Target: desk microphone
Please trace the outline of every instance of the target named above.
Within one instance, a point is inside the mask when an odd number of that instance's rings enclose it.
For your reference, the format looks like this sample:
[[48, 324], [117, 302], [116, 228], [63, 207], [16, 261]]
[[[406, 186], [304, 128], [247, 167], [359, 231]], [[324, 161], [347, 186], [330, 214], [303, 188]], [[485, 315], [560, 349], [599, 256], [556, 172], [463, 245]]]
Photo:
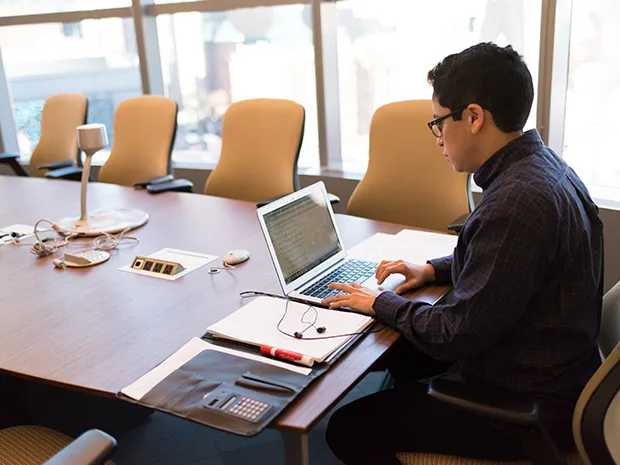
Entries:
[[79, 149], [85, 153], [85, 159], [81, 182], [81, 214], [79, 218], [72, 217], [64, 218], [58, 222], [58, 227], [68, 234], [74, 234], [84, 236], [98, 236], [104, 233], [112, 234], [141, 226], [148, 221], [148, 214], [140, 210], [123, 208], [119, 209], [94, 212], [88, 215], [86, 204], [87, 197], [86, 193], [92, 159], [94, 154], [108, 145], [108, 138], [105, 124], [92, 123], [77, 127], [78, 143]]

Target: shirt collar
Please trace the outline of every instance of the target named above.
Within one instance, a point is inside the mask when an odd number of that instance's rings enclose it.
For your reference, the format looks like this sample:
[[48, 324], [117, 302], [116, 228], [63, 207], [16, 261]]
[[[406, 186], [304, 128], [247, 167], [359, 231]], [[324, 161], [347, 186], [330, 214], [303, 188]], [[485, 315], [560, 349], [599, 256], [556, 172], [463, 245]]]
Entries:
[[475, 183], [483, 189], [487, 189], [498, 175], [511, 165], [529, 155], [545, 147], [536, 129], [531, 129], [522, 135], [506, 144], [486, 161], [481, 166], [474, 174]]

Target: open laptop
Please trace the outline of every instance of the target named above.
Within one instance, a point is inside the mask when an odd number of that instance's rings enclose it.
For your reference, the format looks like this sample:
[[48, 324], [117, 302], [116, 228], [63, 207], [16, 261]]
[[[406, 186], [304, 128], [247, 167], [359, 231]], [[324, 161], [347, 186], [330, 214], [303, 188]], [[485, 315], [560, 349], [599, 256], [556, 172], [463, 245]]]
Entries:
[[378, 264], [348, 257], [335, 220], [333, 211], [323, 182], [319, 182], [281, 198], [257, 210], [258, 218], [270, 252], [277, 274], [285, 295], [290, 298], [315, 305], [320, 304], [321, 300], [340, 292], [326, 287], [332, 282], [359, 283], [367, 287], [393, 290], [405, 280], [401, 275], [391, 276], [379, 287], [374, 276]]

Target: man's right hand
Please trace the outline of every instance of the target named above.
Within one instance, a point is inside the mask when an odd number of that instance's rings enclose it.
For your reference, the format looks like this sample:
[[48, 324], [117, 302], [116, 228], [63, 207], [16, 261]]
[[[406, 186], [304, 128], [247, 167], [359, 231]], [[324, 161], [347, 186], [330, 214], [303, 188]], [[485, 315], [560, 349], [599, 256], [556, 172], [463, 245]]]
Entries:
[[406, 282], [397, 287], [395, 291], [396, 294], [402, 294], [408, 291], [418, 288], [435, 281], [435, 270], [431, 264], [420, 265], [416, 265], [400, 260], [393, 261], [385, 260], [378, 265], [376, 272], [376, 278], [380, 286], [391, 274], [400, 274], [405, 277]]

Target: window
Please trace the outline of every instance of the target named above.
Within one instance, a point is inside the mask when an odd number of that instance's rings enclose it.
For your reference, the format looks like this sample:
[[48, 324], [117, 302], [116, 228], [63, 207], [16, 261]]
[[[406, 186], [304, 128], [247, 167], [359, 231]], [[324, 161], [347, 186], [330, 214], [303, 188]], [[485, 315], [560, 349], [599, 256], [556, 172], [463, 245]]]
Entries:
[[179, 103], [178, 129], [174, 155], [175, 161], [191, 163], [201, 162], [216, 163], [221, 150], [221, 128], [223, 116], [230, 103], [249, 98], [281, 98], [293, 100], [303, 105], [306, 111], [305, 135], [299, 162], [300, 167], [319, 167], [314, 54], [309, 6], [301, 5], [290, 5], [208, 13], [191, 12], [157, 16], [157, 21], [165, 94]]
[[[370, 123], [374, 111], [383, 104], [406, 99], [430, 99], [432, 91], [426, 80], [427, 72], [444, 57], [481, 41], [493, 41], [501, 45], [510, 44], [525, 57], [534, 80], [535, 89], [537, 84], [540, 35], [541, 0], [492, 0], [482, 1], [444, 0], [433, 2], [422, 2], [395, 0], [351, 0], [338, 2], [338, 71], [339, 75], [342, 158], [343, 169], [362, 173], [367, 167]], [[535, 127], [536, 105], [535, 100], [527, 127]]]
[[[89, 98], [88, 122], [106, 123], [111, 143], [113, 135], [112, 128], [114, 110], [121, 101], [141, 94], [141, 83], [138, 67], [133, 23], [131, 19], [86, 20], [69, 25], [57, 23], [4, 27], [0, 28], [0, 46], [3, 51], [3, 58], [8, 81], [12, 93], [20, 153], [29, 154], [39, 139], [41, 110], [46, 97], [57, 93], [70, 92], [80, 93]], [[67, 33], [80, 30], [80, 34]]]
[[565, 133], [563, 156], [587, 185], [594, 198], [620, 201], [620, 157], [617, 152], [617, 135], [620, 131], [620, 119], [617, 112], [620, 107], [620, 34], [620, 3], [616, 0], [573, 0], [568, 81], [566, 100]]
[[83, 36], [80, 22], [73, 22], [71, 23], [64, 23], [62, 24], [63, 30], [63, 34], [68, 37], [75, 36], [73, 37], [83, 38]]
[[10, 16], [34, 14], [51, 13], [81, 10], [87, 10], [120, 7], [127, 7], [131, 6], [131, 0], [0, 0], [0, 16]]

